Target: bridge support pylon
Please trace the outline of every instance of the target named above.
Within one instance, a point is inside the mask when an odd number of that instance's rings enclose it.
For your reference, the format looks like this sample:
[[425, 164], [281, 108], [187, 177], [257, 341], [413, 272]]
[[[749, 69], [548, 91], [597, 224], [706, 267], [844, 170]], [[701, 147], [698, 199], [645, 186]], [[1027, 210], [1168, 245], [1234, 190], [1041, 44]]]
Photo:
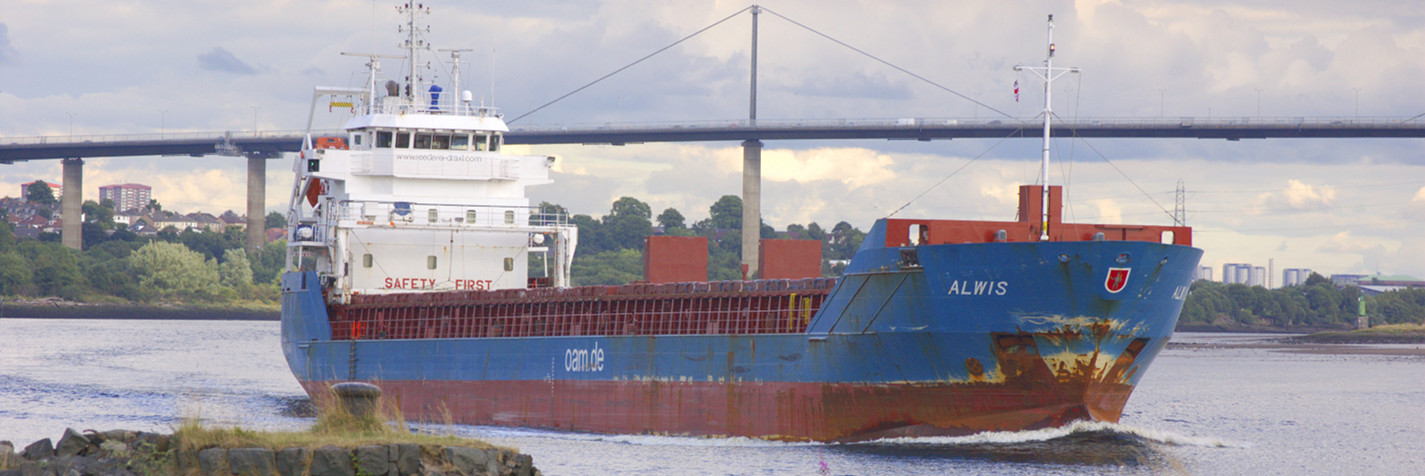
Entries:
[[758, 270], [759, 260], [760, 226], [760, 169], [762, 142], [758, 140], [747, 140], [742, 142], [744, 155], [743, 172], [741, 244], [742, 258], [742, 264], [746, 270], [749, 278]]
[[62, 175], [61, 218], [62, 222], [61, 237], [61, 242], [64, 246], [77, 250], [82, 249], [82, 244], [83, 162], [82, 158], [66, 158], [62, 161]]
[[246, 248], [250, 254], [258, 250], [265, 244], [266, 233], [265, 220], [265, 184], [266, 158], [259, 156], [249, 156], [247, 160], [247, 219]]

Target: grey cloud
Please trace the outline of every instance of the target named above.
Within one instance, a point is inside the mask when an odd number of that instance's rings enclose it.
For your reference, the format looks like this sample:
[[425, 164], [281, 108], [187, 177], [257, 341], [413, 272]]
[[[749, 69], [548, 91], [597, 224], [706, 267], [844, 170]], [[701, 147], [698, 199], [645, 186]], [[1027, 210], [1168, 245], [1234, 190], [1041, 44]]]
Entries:
[[257, 69], [239, 59], [231, 53], [221, 47], [216, 47], [205, 53], [199, 54], [197, 58], [201, 68], [207, 70], [243, 75], [252, 75], [258, 73]]
[[8, 28], [6, 24], [0, 22], [0, 66], [19, 59], [19, 52], [12, 47], [8, 34]]

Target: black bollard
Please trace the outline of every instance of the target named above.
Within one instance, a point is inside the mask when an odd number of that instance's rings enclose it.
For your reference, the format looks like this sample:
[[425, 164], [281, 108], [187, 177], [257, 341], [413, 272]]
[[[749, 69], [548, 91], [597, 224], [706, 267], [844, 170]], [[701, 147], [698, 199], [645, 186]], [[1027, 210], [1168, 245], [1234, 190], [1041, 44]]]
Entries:
[[372, 415], [382, 394], [380, 387], [369, 383], [359, 382], [343, 382], [332, 385], [332, 390], [340, 405], [355, 417], [362, 418]]

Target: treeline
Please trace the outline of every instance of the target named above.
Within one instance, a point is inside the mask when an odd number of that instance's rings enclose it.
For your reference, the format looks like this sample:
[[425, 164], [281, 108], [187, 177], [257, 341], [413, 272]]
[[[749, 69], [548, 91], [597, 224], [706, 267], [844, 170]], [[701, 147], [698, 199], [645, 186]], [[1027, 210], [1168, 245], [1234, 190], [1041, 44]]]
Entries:
[[[1179, 323], [1190, 325], [1210, 325], [1222, 327], [1343, 328], [1355, 326], [1362, 291], [1356, 286], [1337, 287], [1326, 278], [1314, 273], [1303, 284], [1270, 290], [1262, 287], [1237, 284], [1226, 284], [1202, 280], [1193, 283], [1183, 308]], [[1373, 324], [1421, 323], [1425, 318], [1425, 289], [1408, 289], [1385, 293], [1365, 298], [1366, 312]]]
[[[570, 217], [570, 221], [579, 228], [579, 240], [571, 272], [571, 278], [575, 285], [601, 285], [624, 284], [642, 279], [642, 249], [645, 238], [658, 232], [654, 224], [667, 236], [706, 236], [709, 241], [709, 280], [742, 280], [739, 251], [741, 244], [742, 200], [734, 195], [724, 195], [710, 206], [708, 218], [689, 224], [682, 212], [669, 207], [654, 217], [650, 205], [632, 197], [621, 197], [613, 203], [608, 214], [598, 218], [581, 214]], [[849, 260], [864, 239], [865, 233], [845, 222], [837, 223], [829, 232], [814, 222], [804, 225], [790, 224], [785, 231], [778, 231], [764, 222], [760, 225], [760, 237], [766, 239], [796, 238], [821, 241], [823, 260]], [[542, 213], [567, 213], [563, 206], [546, 202], [540, 205]], [[845, 265], [823, 264], [823, 275], [838, 275]], [[537, 260], [531, 264], [536, 268], [540, 265]]]
[[[74, 250], [60, 245], [58, 233], [44, 233], [36, 240], [16, 240], [12, 224], [0, 220], [0, 296], [7, 298], [59, 297], [69, 301], [202, 304], [211, 303], [276, 303], [278, 298], [277, 281], [285, 259], [285, 241], [270, 243], [250, 255], [245, 249], [245, 233], [234, 226], [222, 232], [165, 229], [154, 236], [140, 236], [113, 222], [112, 204], [88, 201], [83, 204], [86, 214], [82, 225], [83, 251]], [[283, 216], [275, 213], [268, 216], [268, 226], [285, 226]]]

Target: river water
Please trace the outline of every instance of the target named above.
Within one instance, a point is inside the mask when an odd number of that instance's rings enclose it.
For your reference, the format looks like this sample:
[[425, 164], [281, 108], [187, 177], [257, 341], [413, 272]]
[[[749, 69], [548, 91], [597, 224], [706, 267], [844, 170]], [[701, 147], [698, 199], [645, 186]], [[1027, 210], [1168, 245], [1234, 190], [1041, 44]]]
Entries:
[[[529, 453], [546, 475], [661, 474], [875, 475], [881, 474], [1425, 474], [1425, 353], [1420, 346], [1274, 346], [1275, 335], [1178, 334], [1149, 370], [1130, 400], [1120, 424], [1079, 424], [1069, 428], [948, 438], [919, 438], [855, 444], [790, 444], [755, 440], [573, 434], [535, 430], [435, 425], [424, 429], [479, 438]], [[276, 322], [224, 321], [59, 320], [0, 318], [0, 438], [21, 447], [41, 438], [58, 439], [64, 428], [169, 431], [185, 416], [258, 429], [300, 429], [312, 422], [293, 411], [307, 399], [282, 361]]]

